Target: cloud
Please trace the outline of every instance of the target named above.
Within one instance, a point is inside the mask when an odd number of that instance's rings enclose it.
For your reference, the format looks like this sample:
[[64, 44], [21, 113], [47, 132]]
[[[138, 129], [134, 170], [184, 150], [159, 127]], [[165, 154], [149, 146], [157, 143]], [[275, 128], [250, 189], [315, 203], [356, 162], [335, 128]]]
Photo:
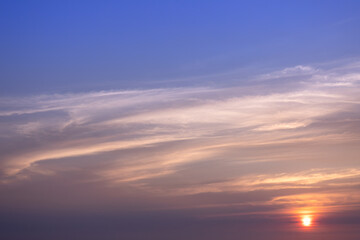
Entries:
[[[228, 193], [247, 193], [255, 191], [279, 191], [259, 204], [278, 204], [282, 206], [298, 198], [305, 198], [316, 189], [332, 196], [336, 195], [340, 187], [345, 188], [340, 196], [347, 196], [354, 190], [358, 180], [360, 168], [357, 157], [359, 153], [360, 120], [360, 64], [352, 63], [344, 66], [328, 67], [297, 66], [254, 77], [255, 81], [234, 87], [212, 88], [203, 87], [79, 93], [6, 98], [1, 99], [0, 123], [1, 141], [0, 181], [4, 186], [29, 181], [39, 176], [47, 178], [56, 178], [68, 172], [84, 175], [88, 184], [99, 184], [108, 187], [127, 186], [144, 192], [149, 196], [157, 194], [166, 198], [188, 197], [203, 194], [216, 193], [221, 195], [219, 202], [227, 202]], [[189, 199], [187, 208], [193, 204]], [[204, 200], [203, 205], [209, 204]]]

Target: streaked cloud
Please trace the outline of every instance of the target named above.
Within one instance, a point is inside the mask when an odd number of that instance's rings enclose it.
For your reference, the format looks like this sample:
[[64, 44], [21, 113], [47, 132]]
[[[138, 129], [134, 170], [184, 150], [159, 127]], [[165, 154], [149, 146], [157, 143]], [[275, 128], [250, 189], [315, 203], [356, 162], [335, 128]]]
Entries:
[[[262, 200], [248, 199], [246, 204], [276, 205], [285, 209], [285, 205], [297, 206], [299, 202], [307, 202], [315, 190], [320, 192], [313, 198], [325, 205], [334, 205], [339, 200], [320, 200], [327, 198], [336, 199], [340, 196], [346, 198], [358, 190], [360, 171], [359, 153], [360, 135], [360, 65], [356, 63], [333, 67], [297, 66], [255, 77], [240, 87], [205, 88], [183, 88], [98, 92], [2, 98], [0, 114], [1, 148], [1, 184], [8, 185], [30, 181], [37, 176], [53, 179], [71, 171], [86, 176], [85, 182], [115, 189], [119, 186], [133, 188], [150, 196], [157, 195], [175, 200], [180, 196], [188, 199], [181, 207], [202, 207], [212, 205], [211, 200], [198, 204], [196, 199], [202, 194], [220, 194], [217, 206], [227, 205], [229, 194], [240, 193], [279, 191]], [[338, 205], [346, 205], [354, 202], [345, 200]]]

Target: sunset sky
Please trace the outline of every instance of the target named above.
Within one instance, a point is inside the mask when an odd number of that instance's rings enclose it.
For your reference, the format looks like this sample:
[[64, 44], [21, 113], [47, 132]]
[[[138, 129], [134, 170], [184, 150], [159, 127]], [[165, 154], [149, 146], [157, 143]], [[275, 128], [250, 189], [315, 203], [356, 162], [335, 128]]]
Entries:
[[65, 239], [108, 240], [324, 240], [359, 240], [360, 234], [360, 1], [305, 0], [301, 1], [189, 1], [185, 1], [35, 0], [2, 0], [0, 7], [0, 240], [61, 240]]

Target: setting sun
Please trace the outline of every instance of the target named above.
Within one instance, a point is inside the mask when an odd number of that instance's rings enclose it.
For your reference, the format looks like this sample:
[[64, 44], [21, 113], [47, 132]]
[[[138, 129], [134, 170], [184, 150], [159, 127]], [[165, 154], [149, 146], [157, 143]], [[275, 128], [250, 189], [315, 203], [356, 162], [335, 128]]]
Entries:
[[309, 216], [303, 216], [302, 218], [302, 222], [303, 226], [307, 227], [311, 226], [312, 220], [313, 219]]

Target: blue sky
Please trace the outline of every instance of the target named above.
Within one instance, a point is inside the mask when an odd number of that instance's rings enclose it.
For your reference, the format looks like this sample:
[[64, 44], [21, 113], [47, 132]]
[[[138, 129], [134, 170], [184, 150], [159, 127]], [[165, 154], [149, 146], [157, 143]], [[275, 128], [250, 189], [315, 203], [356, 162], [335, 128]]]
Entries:
[[264, 240], [360, 240], [360, 27], [360, 1], [96, 1], [0, 1], [0, 239], [73, 240], [153, 240], [236, 240], [243, 239]]
[[131, 89], [213, 84], [226, 83], [227, 78], [211, 82], [202, 78], [195, 81], [180, 81], [183, 79], [216, 74], [242, 69], [242, 74], [297, 65], [330, 61], [358, 56], [360, 52], [359, 13], [360, 3], [356, 1], [39, 1], [1, 1], [0, 6], [1, 79], [2, 83], [1, 94], [7, 95], [28, 93], [69, 92], [104, 89]]

